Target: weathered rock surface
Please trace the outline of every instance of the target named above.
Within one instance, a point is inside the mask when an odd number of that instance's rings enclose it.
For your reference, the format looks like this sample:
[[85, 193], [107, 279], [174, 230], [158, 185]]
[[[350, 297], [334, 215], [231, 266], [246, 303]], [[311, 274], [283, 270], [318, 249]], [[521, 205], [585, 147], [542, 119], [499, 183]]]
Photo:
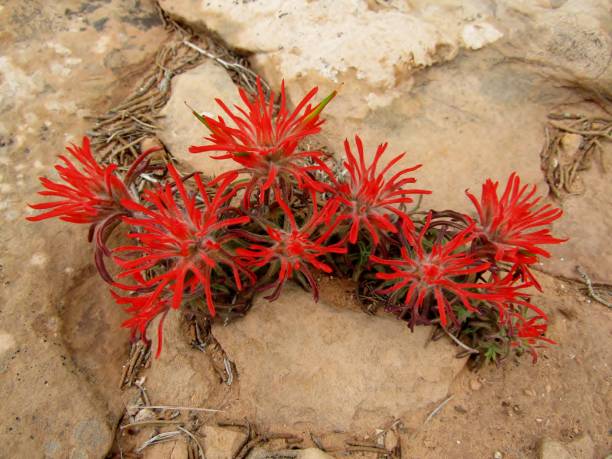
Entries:
[[612, 283], [612, 246], [609, 242], [610, 238], [610, 227], [612, 220], [612, 181], [609, 173], [603, 172], [598, 165], [594, 164], [589, 171], [583, 172], [581, 178], [583, 193], [577, 196], [568, 196], [563, 204], [564, 215], [562, 219], [553, 225], [553, 232], [569, 239], [568, 242], [550, 247], [552, 258], [543, 261], [543, 268], [554, 274], [582, 280], [578, 275], [576, 266], [580, 265], [586, 271], [593, 282]]
[[560, 443], [556, 441], [548, 439], [545, 439], [540, 442], [538, 454], [539, 454], [539, 459], [575, 459], [573, 455]]
[[550, 68], [552, 75], [597, 82], [603, 85], [612, 80], [609, 5], [605, 0], [541, 1], [506, 0], [490, 3], [473, 0], [460, 2], [450, 1], [432, 3], [425, 0], [380, 2], [367, 0], [331, 0], [312, 2], [301, 0], [257, 2], [245, 2], [189, 0], [163, 0], [159, 3], [168, 13], [196, 27], [205, 27], [217, 33], [233, 47], [255, 53], [253, 60], [277, 86], [282, 78], [290, 80], [345, 82], [350, 74], [351, 86], [360, 86], [362, 102], [357, 109], [375, 108], [377, 104], [387, 105], [389, 101], [400, 94], [394, 90], [399, 84], [423, 68], [449, 61], [456, 57], [462, 49], [477, 50], [493, 43], [509, 45], [501, 48], [509, 56]]
[[497, 14], [508, 40], [499, 43], [501, 52], [505, 55], [528, 64], [534, 64], [551, 77], [557, 79], [577, 82], [611, 93], [612, 69], [610, 56], [612, 55], [612, 21], [610, 17], [610, 4], [605, 0], [581, 0], [528, 2], [518, 0], [506, 0], [499, 3]]
[[186, 442], [183, 438], [178, 440], [162, 443], [153, 446], [145, 449], [143, 452], [143, 459], [189, 459], [188, 447]]
[[139, 71], [150, 61], [158, 43], [165, 35], [153, 3], [146, 0], [136, 10], [129, 1], [48, 3], [35, 0], [1, 2], [0, 14], [0, 220], [2, 227], [0, 247], [0, 391], [2, 398], [0, 405], [1, 458], [104, 458], [112, 443], [114, 430], [123, 408], [119, 394], [119, 373], [124, 357], [126, 335], [118, 326], [121, 319], [105, 285], [91, 269], [93, 252], [86, 241], [88, 228], [59, 222], [31, 223], [23, 219], [30, 213], [25, 204], [40, 201], [34, 193], [40, 188], [37, 176], [57, 177], [52, 167], [68, 142], [79, 142], [88, 125], [83, 116], [103, 111], [126, 95]]
[[171, 311], [164, 322], [163, 331], [163, 350], [160, 357], [152, 360], [150, 370], [146, 372], [146, 385], [151, 394], [155, 394], [156, 403], [195, 407], [207, 407], [216, 408], [216, 406], [209, 406], [208, 401], [218, 384], [217, 377], [209, 358], [204, 353], [191, 347], [187, 339], [187, 332], [182, 327], [182, 320], [180, 311]]
[[371, 317], [360, 311], [340, 309], [322, 303], [316, 304], [309, 293], [291, 285], [275, 303], [259, 298], [246, 317], [223, 327], [214, 327], [213, 332], [229, 356], [236, 364], [239, 377], [240, 399], [237, 404], [246, 408], [246, 412], [265, 425], [282, 425], [291, 426], [304, 423], [322, 429], [371, 429], [390, 419], [425, 408], [446, 396], [451, 381], [463, 366], [464, 361], [455, 358], [456, 349], [444, 340], [425, 345], [431, 330], [419, 326], [412, 334], [405, 324], [387, 316]]
[[230, 459], [234, 458], [247, 439], [245, 432], [213, 426], [205, 426], [199, 431], [203, 437], [203, 446], [205, 450], [205, 455], [207, 459]]
[[168, 149], [176, 158], [207, 175], [212, 176], [236, 166], [232, 161], [223, 161], [212, 159], [210, 153], [191, 154], [188, 150], [189, 146], [208, 144], [202, 139], [210, 133], [192, 113], [187, 104], [200, 113], [206, 113], [210, 115], [219, 115], [223, 112], [214, 99], [222, 99], [230, 108], [241, 101], [237, 89], [227, 72], [213, 61], [205, 61], [204, 63], [178, 76], [172, 80], [172, 90], [171, 97], [161, 113], [166, 117], [160, 124], [160, 130], [158, 135]]
[[555, 440], [547, 438], [542, 439], [538, 445], [538, 449], [539, 459], [595, 459], [593, 440], [587, 435], [585, 435], [580, 438], [568, 444], [563, 444]]
[[275, 84], [282, 78], [292, 81], [314, 73], [338, 83], [343, 81], [345, 74], [352, 72], [375, 106], [377, 94], [368, 94], [370, 90], [392, 89], [402, 80], [409, 77], [415, 70], [453, 59], [461, 48], [477, 49], [500, 38], [503, 34], [482, 18], [489, 15], [489, 8], [480, 2], [469, 2], [460, 9], [448, 1], [433, 7], [423, 2], [410, 2], [396, 8], [367, 1], [331, 0], [312, 2], [299, 0], [285, 1], [251, 2], [168, 0], [159, 3], [166, 11], [195, 26], [205, 26], [222, 36], [233, 47], [256, 52], [257, 65], [275, 72], [267, 74]]

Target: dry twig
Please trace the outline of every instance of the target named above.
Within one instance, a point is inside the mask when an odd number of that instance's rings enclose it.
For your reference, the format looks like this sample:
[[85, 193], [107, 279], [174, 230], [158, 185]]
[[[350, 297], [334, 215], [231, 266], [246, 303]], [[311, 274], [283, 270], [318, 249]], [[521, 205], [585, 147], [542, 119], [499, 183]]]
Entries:
[[581, 266], [577, 265], [576, 269], [582, 278], [587, 288], [588, 296], [594, 300], [609, 308], [612, 308], [612, 303], [607, 301], [597, 293], [595, 291], [592, 282], [590, 278], [586, 272]]
[[214, 412], [219, 412], [224, 411], [219, 409], [213, 409], [194, 407], [175, 406], [167, 405], [150, 405], [140, 406], [132, 405], [127, 407], [127, 409], [153, 409], [168, 410], [187, 411], [191, 411]]
[[433, 417], [437, 415], [448, 402], [454, 398], [454, 395], [451, 394], [438, 405], [427, 417], [424, 422], [424, 423], [428, 423]]

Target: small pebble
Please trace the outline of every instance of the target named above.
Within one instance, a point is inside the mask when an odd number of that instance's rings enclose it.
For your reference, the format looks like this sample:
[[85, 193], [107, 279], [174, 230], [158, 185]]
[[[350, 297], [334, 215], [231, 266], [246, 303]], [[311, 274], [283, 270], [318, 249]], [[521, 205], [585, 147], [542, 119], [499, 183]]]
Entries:
[[470, 389], [472, 389], [473, 391], [477, 391], [481, 389], [482, 387], [482, 383], [475, 379], [474, 379], [469, 382]]
[[503, 457], [502, 453], [498, 451], [497, 450], [494, 454], [494, 459], [502, 459]]
[[530, 389], [525, 389], [524, 392], [525, 395], [529, 396], [534, 397], [536, 396], [536, 392], [534, 390]]
[[543, 421], [543, 419], [541, 418], [537, 418], [534, 420], [538, 423], [542, 423]]

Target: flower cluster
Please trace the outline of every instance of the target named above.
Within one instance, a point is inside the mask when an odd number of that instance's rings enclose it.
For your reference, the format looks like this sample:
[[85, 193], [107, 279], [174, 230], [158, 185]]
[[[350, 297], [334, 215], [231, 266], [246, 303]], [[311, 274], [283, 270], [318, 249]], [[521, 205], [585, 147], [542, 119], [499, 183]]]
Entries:
[[[248, 297], [259, 291], [268, 291], [267, 300], [276, 300], [287, 281], [293, 279], [312, 291], [314, 299], [318, 300], [318, 273], [352, 274], [360, 285], [369, 285], [388, 310], [410, 325], [436, 323], [454, 335], [487, 345], [479, 348], [487, 358], [498, 351], [500, 341], [508, 348], [535, 353], [540, 342], [553, 342], [545, 337], [547, 318], [544, 312], [532, 304], [526, 289], [540, 286], [529, 267], [541, 256], [550, 256], [542, 245], [564, 242], [552, 236], [547, 226], [561, 216], [561, 211], [535, 197], [536, 189], [521, 184], [519, 176], [513, 173], [500, 197], [497, 183], [486, 179], [480, 199], [466, 191], [475, 208], [475, 217], [455, 212], [419, 212], [408, 207], [430, 191], [416, 187], [412, 174], [422, 166], [406, 163], [405, 152], [385, 160], [386, 142], [369, 154], [360, 137], [355, 135], [355, 150], [346, 139], [344, 161], [339, 164], [319, 149], [300, 149], [301, 141], [321, 130], [323, 110], [336, 95], [335, 91], [315, 104], [316, 87], [290, 111], [283, 83], [279, 98], [265, 92], [258, 80], [256, 95], [239, 90], [244, 107], [231, 108], [217, 100], [225, 115], [215, 118], [193, 112], [209, 133], [206, 145], [190, 147], [192, 153], [213, 153], [213, 159], [231, 161], [236, 167], [206, 182], [200, 172], [183, 177], [171, 162], [165, 166], [166, 178], [154, 186], [140, 181], [141, 173], [150, 170], [147, 151], [135, 160], [125, 175], [118, 174], [116, 165], [101, 165], [93, 158], [88, 139], [68, 149], [76, 162], [62, 156], [63, 165], [56, 166], [61, 182], [40, 178], [45, 190], [39, 194], [58, 199], [31, 206], [42, 213], [29, 219], [34, 221], [55, 217], [66, 221], [91, 224], [90, 239], [96, 244], [95, 257], [102, 277], [112, 285], [114, 298], [131, 317], [123, 324], [132, 330], [133, 337], [148, 340], [148, 328], [157, 317], [158, 354], [161, 349], [163, 321], [169, 311], [185, 306], [205, 311], [212, 317], [229, 307], [241, 296]], [[110, 233], [120, 226], [128, 243], [111, 249], [106, 245]], [[104, 257], [111, 257], [120, 270], [113, 279], [103, 264]], [[491, 318], [492, 326], [471, 325], [470, 318], [479, 318], [479, 325]]]

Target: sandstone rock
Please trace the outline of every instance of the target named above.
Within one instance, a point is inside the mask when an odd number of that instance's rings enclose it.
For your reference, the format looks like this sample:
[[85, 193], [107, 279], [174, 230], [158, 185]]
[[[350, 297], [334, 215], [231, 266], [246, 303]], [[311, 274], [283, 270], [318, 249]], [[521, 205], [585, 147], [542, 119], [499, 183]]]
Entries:
[[172, 90], [170, 99], [161, 112], [166, 118], [162, 119], [158, 135], [172, 155], [195, 169], [211, 176], [237, 166], [231, 161], [223, 161], [211, 159], [208, 153], [191, 154], [188, 150], [189, 146], [207, 144], [203, 139], [210, 133], [194, 115], [186, 104], [201, 113], [206, 113], [210, 115], [218, 115], [224, 113], [214, 100], [217, 98], [222, 99], [231, 109], [234, 104], [241, 102], [237, 88], [225, 70], [211, 61], [205, 61], [204, 63], [172, 79]]
[[[280, 83], [280, 78], [293, 79], [313, 73], [340, 82], [344, 73], [355, 73], [365, 89], [392, 88], [417, 69], [452, 59], [465, 44], [462, 36], [472, 37], [478, 35], [478, 39], [468, 38], [468, 47], [481, 47], [498, 39], [502, 35], [493, 26], [473, 19], [487, 15], [487, 8], [476, 2], [469, 2], [463, 9], [447, 3], [431, 8], [419, 1], [414, 8], [373, 8], [373, 1], [328, 0], [317, 2], [295, 0], [288, 2], [275, 1], [250, 3], [218, 1], [196, 2], [188, 0], [178, 1], [160, 1], [160, 5], [170, 13], [196, 26], [204, 26], [221, 35], [231, 46], [256, 52], [255, 58], [263, 69], [275, 67], [275, 75], [268, 72], [274, 83]], [[472, 26], [473, 31], [465, 33], [465, 26]]]
[[578, 459], [593, 459], [596, 457], [595, 452], [595, 446], [592, 438], [587, 434], [586, 434], [574, 440], [566, 446], [569, 451]]
[[188, 459], [188, 447], [186, 441], [180, 438], [179, 440], [157, 444], [143, 450], [143, 459]]
[[551, 439], [545, 438], [540, 441], [538, 445], [539, 459], [595, 459], [595, 447], [593, 441], [590, 436], [585, 434], [579, 438], [572, 441], [571, 443], [563, 444], [557, 441]]
[[339, 309], [322, 303], [315, 304], [310, 294], [290, 285], [276, 303], [259, 298], [246, 317], [223, 327], [214, 327], [213, 332], [237, 367], [240, 392], [240, 404], [249, 416], [266, 426], [308, 424], [320, 429], [370, 429], [389, 419], [408, 413], [413, 414], [446, 396], [451, 381], [463, 366], [465, 361], [454, 358], [457, 349], [443, 340], [424, 346], [431, 330], [418, 326], [412, 334], [405, 324], [387, 316], [371, 317], [359, 311]]
[[554, 440], [548, 439], [544, 439], [540, 441], [538, 449], [539, 459], [576, 459], [562, 444]]
[[610, 35], [611, 25], [609, 19], [609, 4], [606, 0], [568, 1], [554, 8], [541, 7], [531, 2], [523, 2], [515, 0], [501, 2], [499, 14], [501, 20], [508, 32], [507, 45], [499, 47], [505, 54], [532, 64], [537, 64], [545, 72], [554, 78], [578, 82], [610, 92], [610, 84], [612, 80], [612, 68], [608, 59], [612, 53], [612, 39]]
[[205, 455], [207, 459], [232, 459], [243, 445], [247, 438], [244, 432], [207, 425], [202, 428], [201, 432], [204, 438], [203, 443], [205, 451]]
[[[217, 408], [208, 405], [209, 399], [219, 384], [216, 374], [207, 355], [189, 345], [186, 331], [182, 329], [181, 311], [171, 311], [164, 322], [163, 331], [163, 349], [159, 358], [152, 359], [151, 368], [145, 372], [147, 390], [155, 397], [156, 403], [194, 407]], [[152, 330], [157, 328], [151, 326]]]
[[593, 282], [612, 283], [612, 246], [608, 243], [612, 218], [612, 182], [609, 175], [603, 172], [598, 165], [593, 165], [590, 170], [582, 172], [580, 179], [580, 187], [583, 191], [581, 195], [567, 197], [563, 204], [564, 216], [553, 225], [553, 233], [569, 239], [566, 243], [548, 247], [553, 257], [543, 260], [543, 268], [553, 274], [577, 279], [582, 281], [576, 270], [576, 265], [582, 266]]

